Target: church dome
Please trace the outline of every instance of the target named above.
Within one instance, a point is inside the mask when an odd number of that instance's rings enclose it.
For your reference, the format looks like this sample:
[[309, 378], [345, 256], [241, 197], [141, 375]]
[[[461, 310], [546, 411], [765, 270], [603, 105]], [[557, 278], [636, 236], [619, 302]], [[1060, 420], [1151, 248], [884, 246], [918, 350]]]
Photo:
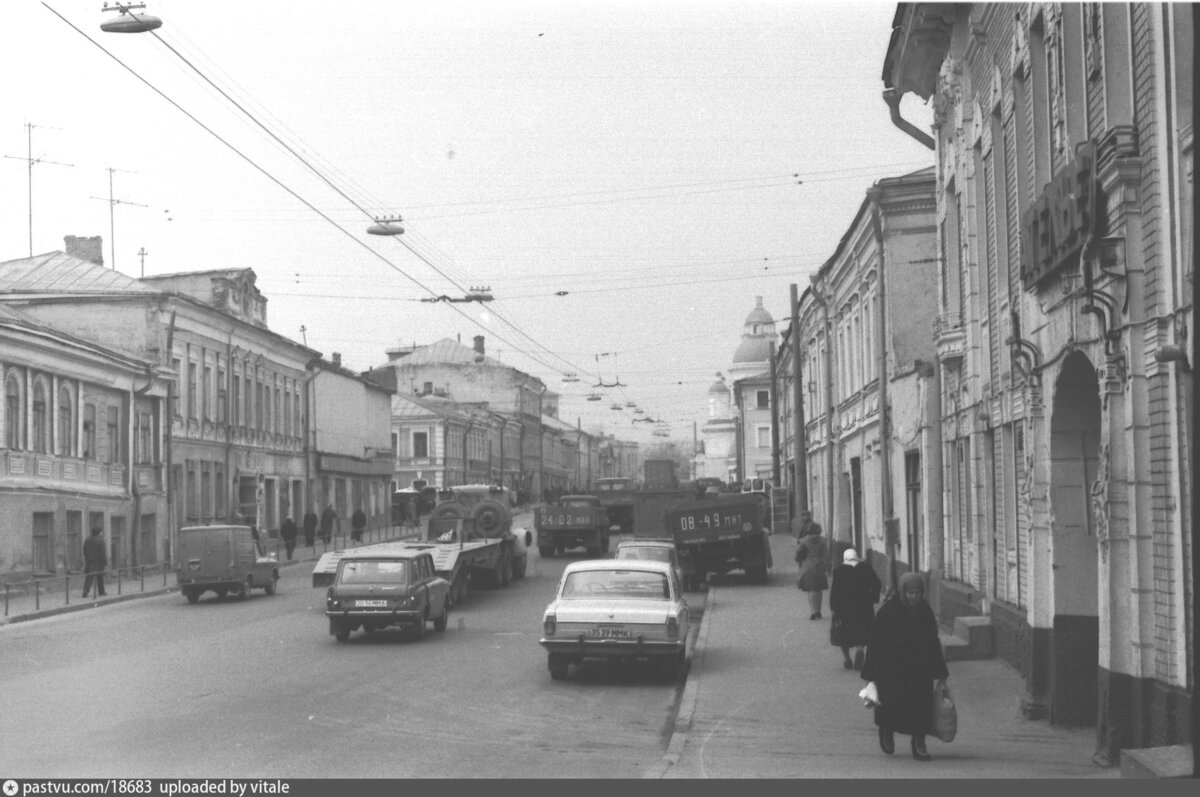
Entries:
[[763, 306], [762, 296], [757, 296], [756, 305], [746, 318], [741, 341], [735, 352], [733, 360], [734, 365], [746, 363], [767, 363], [770, 358], [770, 346], [775, 334], [775, 323], [773, 318]]
[[727, 393], [728, 389], [723, 377], [721, 377], [711, 385], [708, 391], [709, 395], [716, 394], [723, 394]]
[[733, 363], [764, 363], [769, 362], [771, 337], [745, 337], [735, 351]]

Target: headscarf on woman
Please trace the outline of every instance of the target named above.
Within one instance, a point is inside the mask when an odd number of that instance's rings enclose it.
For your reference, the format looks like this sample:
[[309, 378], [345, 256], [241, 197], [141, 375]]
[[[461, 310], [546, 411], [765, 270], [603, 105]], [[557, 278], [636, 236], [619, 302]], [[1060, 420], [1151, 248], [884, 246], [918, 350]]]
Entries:
[[[898, 593], [901, 603], [907, 608], [911, 610], [924, 601], [925, 597], [925, 587], [923, 578], [917, 573], [909, 571], [905, 573], [899, 578], [898, 585]], [[919, 595], [914, 599], [911, 602], [906, 589], [913, 585], [917, 586], [920, 591]]]

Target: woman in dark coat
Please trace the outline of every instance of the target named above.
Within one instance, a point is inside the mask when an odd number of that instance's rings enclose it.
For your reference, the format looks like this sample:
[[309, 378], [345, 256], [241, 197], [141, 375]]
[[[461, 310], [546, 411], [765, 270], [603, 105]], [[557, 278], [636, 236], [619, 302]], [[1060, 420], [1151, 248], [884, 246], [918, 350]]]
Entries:
[[861, 673], [863, 679], [876, 685], [879, 701], [873, 712], [881, 748], [888, 755], [894, 752], [894, 732], [912, 735], [912, 757], [922, 761], [931, 760], [925, 746], [925, 737], [930, 731], [932, 715], [932, 697], [935, 679], [947, 679], [948, 673], [938, 635], [937, 622], [925, 598], [924, 581], [918, 574], [909, 572], [900, 578], [897, 592], [886, 601], [877, 614], [871, 628], [866, 656]]
[[[835, 622], [841, 624], [841, 636], [834, 644], [840, 645], [843, 655], [845, 668], [861, 669], [864, 662], [864, 649], [869, 639], [869, 635], [874, 616], [874, 605], [878, 602], [882, 588], [880, 580], [870, 565], [860, 559], [855, 549], [849, 548], [843, 554], [843, 563], [834, 568], [830, 596], [830, 606]], [[859, 648], [852, 662], [849, 651], [851, 647]]]

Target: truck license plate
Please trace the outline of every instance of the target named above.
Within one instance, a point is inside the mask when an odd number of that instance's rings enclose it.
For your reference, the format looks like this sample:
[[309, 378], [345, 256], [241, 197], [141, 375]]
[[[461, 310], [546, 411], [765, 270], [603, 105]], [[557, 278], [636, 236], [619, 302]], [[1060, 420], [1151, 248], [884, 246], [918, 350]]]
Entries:
[[633, 637], [630, 630], [623, 628], [598, 627], [592, 629], [590, 635], [594, 638], [615, 638], [620, 639]]
[[357, 600], [355, 605], [359, 608], [376, 608], [385, 607], [388, 605], [386, 600]]

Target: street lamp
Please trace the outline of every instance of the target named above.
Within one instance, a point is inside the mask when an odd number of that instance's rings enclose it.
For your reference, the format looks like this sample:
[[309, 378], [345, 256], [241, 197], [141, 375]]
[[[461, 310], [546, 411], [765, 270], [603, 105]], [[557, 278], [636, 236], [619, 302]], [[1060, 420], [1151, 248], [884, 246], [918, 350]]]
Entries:
[[383, 236], [396, 236], [404, 233], [404, 229], [400, 224], [402, 217], [398, 216], [394, 217], [376, 217], [375, 223], [371, 224], [367, 229], [368, 234]]
[[123, 33], [137, 33], [151, 31], [162, 26], [162, 20], [152, 15], [132, 13], [133, 11], [144, 9], [146, 4], [127, 4], [115, 3], [111, 6], [106, 2], [101, 11], [118, 11], [120, 15], [100, 24], [101, 30], [106, 32]]

